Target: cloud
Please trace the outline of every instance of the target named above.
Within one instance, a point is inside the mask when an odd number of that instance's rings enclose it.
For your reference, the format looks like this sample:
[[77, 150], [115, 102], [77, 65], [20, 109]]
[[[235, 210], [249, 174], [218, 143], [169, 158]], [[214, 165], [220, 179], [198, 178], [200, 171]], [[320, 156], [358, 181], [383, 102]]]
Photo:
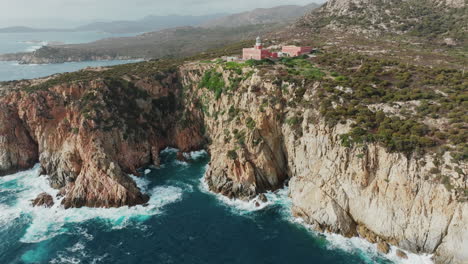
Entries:
[[[147, 15], [168, 15], [172, 14], [191, 15], [195, 15], [219, 13], [235, 13], [261, 7], [269, 7], [281, 5], [292, 4], [304, 5], [315, 1], [313, 0], [234, 0], [175, 0], [171, 1], [163, 0], [39, 0], [0, 0], [0, 27], [17, 25], [56, 26], [61, 26], [82, 24], [92, 21], [103, 21], [141, 18]], [[317, 2], [322, 0], [314, 0]]]

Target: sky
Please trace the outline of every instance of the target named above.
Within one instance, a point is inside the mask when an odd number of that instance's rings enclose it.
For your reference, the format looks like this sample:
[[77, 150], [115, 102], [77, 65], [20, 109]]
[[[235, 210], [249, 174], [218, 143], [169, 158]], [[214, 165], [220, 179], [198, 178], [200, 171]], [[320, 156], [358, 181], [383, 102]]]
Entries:
[[217, 0], [174, 0], [170, 1], [166, 0], [0, 0], [0, 28], [11, 26], [53, 27], [57, 28], [72, 27], [96, 21], [129, 20], [133, 20], [142, 18], [148, 15], [170, 15], [174, 14], [183, 15], [198, 15], [220, 13], [236, 13], [262, 7], [270, 7], [289, 4], [304, 5], [314, 2], [319, 3], [324, 2], [324, 0]]

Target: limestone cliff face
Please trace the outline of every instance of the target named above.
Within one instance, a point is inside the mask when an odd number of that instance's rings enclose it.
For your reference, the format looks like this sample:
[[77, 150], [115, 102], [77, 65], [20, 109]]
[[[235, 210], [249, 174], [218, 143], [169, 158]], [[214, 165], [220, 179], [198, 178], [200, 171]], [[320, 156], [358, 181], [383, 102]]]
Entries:
[[338, 233], [348, 236], [361, 236], [374, 243], [389, 243], [414, 252], [434, 253], [436, 263], [467, 263], [468, 257], [464, 249], [468, 248], [468, 204], [453, 190], [436, 180], [431, 170], [439, 166], [441, 173], [450, 177], [454, 186], [467, 189], [467, 163], [453, 164], [448, 153], [443, 156], [428, 154], [418, 158], [390, 152], [376, 144], [351, 148], [342, 147], [339, 135], [349, 132], [349, 124], [328, 127], [315, 109], [313, 102], [306, 107], [294, 104], [295, 91], [303, 87], [307, 90], [303, 96], [306, 102], [312, 102], [318, 83], [306, 85], [275, 81], [276, 72], [262, 74], [262, 70], [243, 69], [242, 76], [252, 76], [239, 81], [237, 73], [215, 65], [214, 70], [221, 73], [227, 87], [235, 82], [238, 86], [217, 98], [211, 89], [196, 87], [205, 72], [212, 69], [206, 66], [187, 65], [182, 71], [184, 85], [191, 85], [193, 90], [191, 99], [204, 109], [204, 118], [210, 140], [211, 163], [205, 177], [211, 190], [232, 197], [247, 199], [267, 190], [274, 190], [289, 182], [294, 214], [318, 230]]
[[[298, 141], [289, 140], [287, 144], [290, 167], [295, 169], [289, 186], [294, 206], [293, 212], [315, 228], [343, 234], [349, 236], [360, 235], [366, 238], [376, 236], [375, 242], [384, 241], [411, 251], [435, 253], [440, 263], [461, 263], [468, 259], [464, 248], [468, 247], [467, 233], [468, 217], [467, 219], [468, 204], [457, 200], [444, 185], [428, 180], [430, 169], [435, 167], [435, 158], [429, 155], [419, 159], [408, 159], [405, 155], [390, 153], [378, 145], [369, 145], [364, 148], [345, 149], [341, 145], [338, 135], [347, 131], [346, 125], [331, 129], [320, 123], [303, 127], [304, 135]], [[453, 177], [460, 179], [460, 184], [466, 184], [465, 176], [454, 173]], [[289, 129], [285, 129], [285, 139], [291, 139]], [[456, 165], [450, 163], [448, 156], [443, 164]], [[367, 234], [370, 229], [372, 235]]]
[[[5, 173], [30, 167], [38, 160], [41, 164], [43, 173], [49, 175], [52, 187], [58, 188], [65, 197], [62, 202], [66, 208], [86, 206], [95, 207], [112, 207], [141, 204], [147, 201], [148, 197], [142, 194], [128, 174], [138, 175], [137, 168], [150, 164], [159, 165], [159, 151], [168, 146], [176, 147], [184, 151], [200, 148], [204, 143], [200, 123], [195, 122], [189, 127], [182, 126], [179, 121], [184, 111], [183, 107], [174, 99], [180, 91], [176, 73], [168, 73], [161, 81], [141, 79], [130, 82], [122, 79], [113, 80], [103, 79], [59, 85], [44, 90], [26, 91], [13, 91], [0, 99], [0, 145], [0, 167]], [[190, 120], [193, 115], [184, 115], [185, 119]]]
[[[204, 108], [204, 120], [210, 140], [209, 151], [212, 157], [209, 169], [206, 174], [206, 179], [211, 189], [232, 198], [251, 199], [259, 193], [281, 188], [288, 177], [287, 164], [281, 132], [281, 116], [275, 115], [275, 111], [267, 108], [263, 111], [259, 111], [262, 94], [274, 94], [277, 89], [274, 85], [257, 86], [258, 78], [245, 78], [239, 85], [238, 92], [242, 92], [243, 96], [239, 96], [233, 91], [228, 95], [216, 99], [214, 94], [209, 90], [196, 88], [202, 76], [208, 69], [213, 70], [208, 66], [200, 66], [196, 64], [186, 66], [181, 69], [184, 85], [192, 88], [192, 97], [188, 98], [194, 106]], [[226, 84], [230, 84], [231, 72], [218, 69], [225, 79]]]

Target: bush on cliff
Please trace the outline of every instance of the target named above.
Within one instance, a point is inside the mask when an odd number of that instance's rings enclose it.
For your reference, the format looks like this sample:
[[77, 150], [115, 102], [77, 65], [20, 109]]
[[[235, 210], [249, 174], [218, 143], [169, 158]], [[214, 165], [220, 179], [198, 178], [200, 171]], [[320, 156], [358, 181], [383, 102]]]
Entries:
[[199, 84], [199, 88], [206, 88], [213, 92], [214, 92], [216, 100], [217, 99], [219, 99], [225, 87], [225, 83], [223, 78], [222, 73], [219, 73], [213, 70], [209, 70], [211, 71], [206, 71]]
[[[460, 70], [433, 68], [402, 64], [396, 61], [373, 58], [357, 54], [350, 54], [337, 52], [324, 54], [314, 59], [320, 66], [327, 69], [332, 73], [330, 78], [323, 78], [317, 95], [319, 99], [320, 111], [330, 126], [352, 120], [354, 124], [352, 130], [342, 138], [342, 144], [350, 146], [355, 143], [380, 142], [391, 151], [411, 153], [416, 150], [422, 150], [450, 143], [454, 145], [452, 155], [457, 160], [466, 160], [468, 133], [466, 109], [468, 105], [468, 78]], [[368, 109], [371, 104], [394, 105], [400, 117]], [[449, 127], [431, 128], [422, 122], [428, 117], [437, 119], [444, 118], [449, 120]], [[398, 110], [406, 102], [411, 106], [411, 101], [421, 101], [413, 110], [410, 108]]]

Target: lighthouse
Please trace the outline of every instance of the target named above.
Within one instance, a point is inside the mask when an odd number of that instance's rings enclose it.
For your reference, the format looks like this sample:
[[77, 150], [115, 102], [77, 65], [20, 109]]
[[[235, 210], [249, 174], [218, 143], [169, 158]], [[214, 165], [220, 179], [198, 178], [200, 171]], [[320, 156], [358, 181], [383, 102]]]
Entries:
[[255, 48], [260, 50], [264, 47], [262, 47], [262, 42], [260, 37], [258, 36], [257, 35]]
[[243, 51], [243, 59], [246, 60], [254, 59], [255, 60], [260, 60], [268, 58], [277, 58], [277, 53], [275, 52], [271, 52], [267, 49], [263, 49], [263, 45], [260, 37], [257, 37], [255, 46], [252, 48], [244, 48]]

